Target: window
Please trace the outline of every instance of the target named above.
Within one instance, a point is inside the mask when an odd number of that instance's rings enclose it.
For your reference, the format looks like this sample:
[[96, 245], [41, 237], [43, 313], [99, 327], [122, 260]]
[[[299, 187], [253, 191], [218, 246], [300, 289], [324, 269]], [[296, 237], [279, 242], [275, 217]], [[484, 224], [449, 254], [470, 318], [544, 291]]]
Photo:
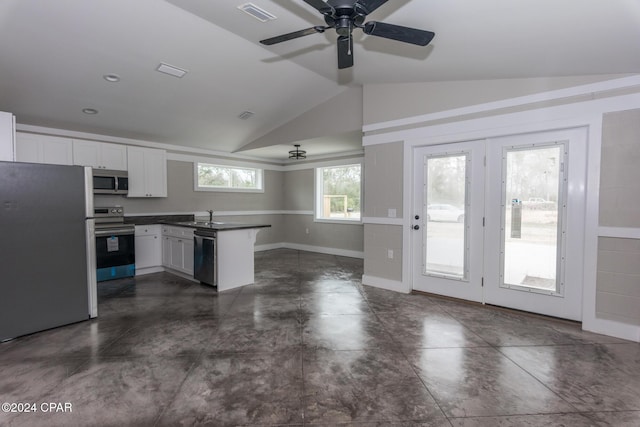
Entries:
[[318, 168], [316, 170], [316, 212], [315, 216], [317, 220], [354, 221], [360, 221], [361, 217], [361, 164], [346, 165]]
[[195, 191], [222, 191], [245, 192], [264, 192], [263, 179], [263, 170], [255, 168], [216, 165], [197, 162], [194, 167], [195, 179]]

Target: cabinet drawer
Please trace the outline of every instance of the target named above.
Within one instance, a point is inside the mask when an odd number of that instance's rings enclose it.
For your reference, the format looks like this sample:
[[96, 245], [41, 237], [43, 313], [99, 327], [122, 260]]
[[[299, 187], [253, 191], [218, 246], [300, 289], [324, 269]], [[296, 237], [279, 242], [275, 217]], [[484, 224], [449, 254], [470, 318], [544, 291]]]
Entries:
[[162, 236], [168, 236], [187, 239], [192, 240], [195, 229], [187, 227], [167, 226], [162, 226]]
[[159, 225], [136, 225], [135, 228], [135, 236], [142, 236], [155, 235], [160, 236], [161, 232], [161, 226]]

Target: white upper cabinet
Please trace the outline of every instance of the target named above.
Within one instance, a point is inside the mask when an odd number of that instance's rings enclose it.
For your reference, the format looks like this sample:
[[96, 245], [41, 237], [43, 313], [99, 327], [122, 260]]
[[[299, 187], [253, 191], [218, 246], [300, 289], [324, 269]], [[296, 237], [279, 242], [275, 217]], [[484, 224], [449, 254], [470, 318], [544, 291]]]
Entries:
[[14, 153], [15, 147], [15, 119], [12, 114], [4, 112], [0, 112], [0, 161], [14, 161], [15, 159]]
[[92, 141], [78, 140], [73, 140], [73, 162], [75, 165], [90, 166], [96, 169], [123, 170], [127, 171], [127, 147], [122, 145]]
[[127, 151], [127, 161], [129, 181], [129, 189], [127, 197], [167, 197], [167, 188], [166, 151], [162, 150], [128, 146]]
[[22, 162], [73, 165], [73, 147], [72, 140], [67, 138], [40, 135], [16, 132], [16, 161]]

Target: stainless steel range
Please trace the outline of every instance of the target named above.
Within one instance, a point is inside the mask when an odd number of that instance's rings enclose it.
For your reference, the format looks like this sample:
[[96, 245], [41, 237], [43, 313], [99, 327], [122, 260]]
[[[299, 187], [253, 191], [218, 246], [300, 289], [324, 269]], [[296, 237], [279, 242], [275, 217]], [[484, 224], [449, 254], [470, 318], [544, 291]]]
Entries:
[[127, 277], [135, 276], [135, 225], [124, 223], [124, 209], [118, 206], [113, 207], [98, 207], [94, 208], [96, 250], [97, 282]]

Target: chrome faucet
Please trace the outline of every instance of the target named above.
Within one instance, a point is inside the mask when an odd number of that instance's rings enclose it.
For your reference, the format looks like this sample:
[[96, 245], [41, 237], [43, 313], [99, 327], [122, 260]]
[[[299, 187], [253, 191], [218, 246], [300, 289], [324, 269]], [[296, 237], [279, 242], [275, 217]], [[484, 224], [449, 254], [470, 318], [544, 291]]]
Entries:
[[209, 222], [213, 222], [213, 210], [209, 210], [207, 211], [209, 214]]

